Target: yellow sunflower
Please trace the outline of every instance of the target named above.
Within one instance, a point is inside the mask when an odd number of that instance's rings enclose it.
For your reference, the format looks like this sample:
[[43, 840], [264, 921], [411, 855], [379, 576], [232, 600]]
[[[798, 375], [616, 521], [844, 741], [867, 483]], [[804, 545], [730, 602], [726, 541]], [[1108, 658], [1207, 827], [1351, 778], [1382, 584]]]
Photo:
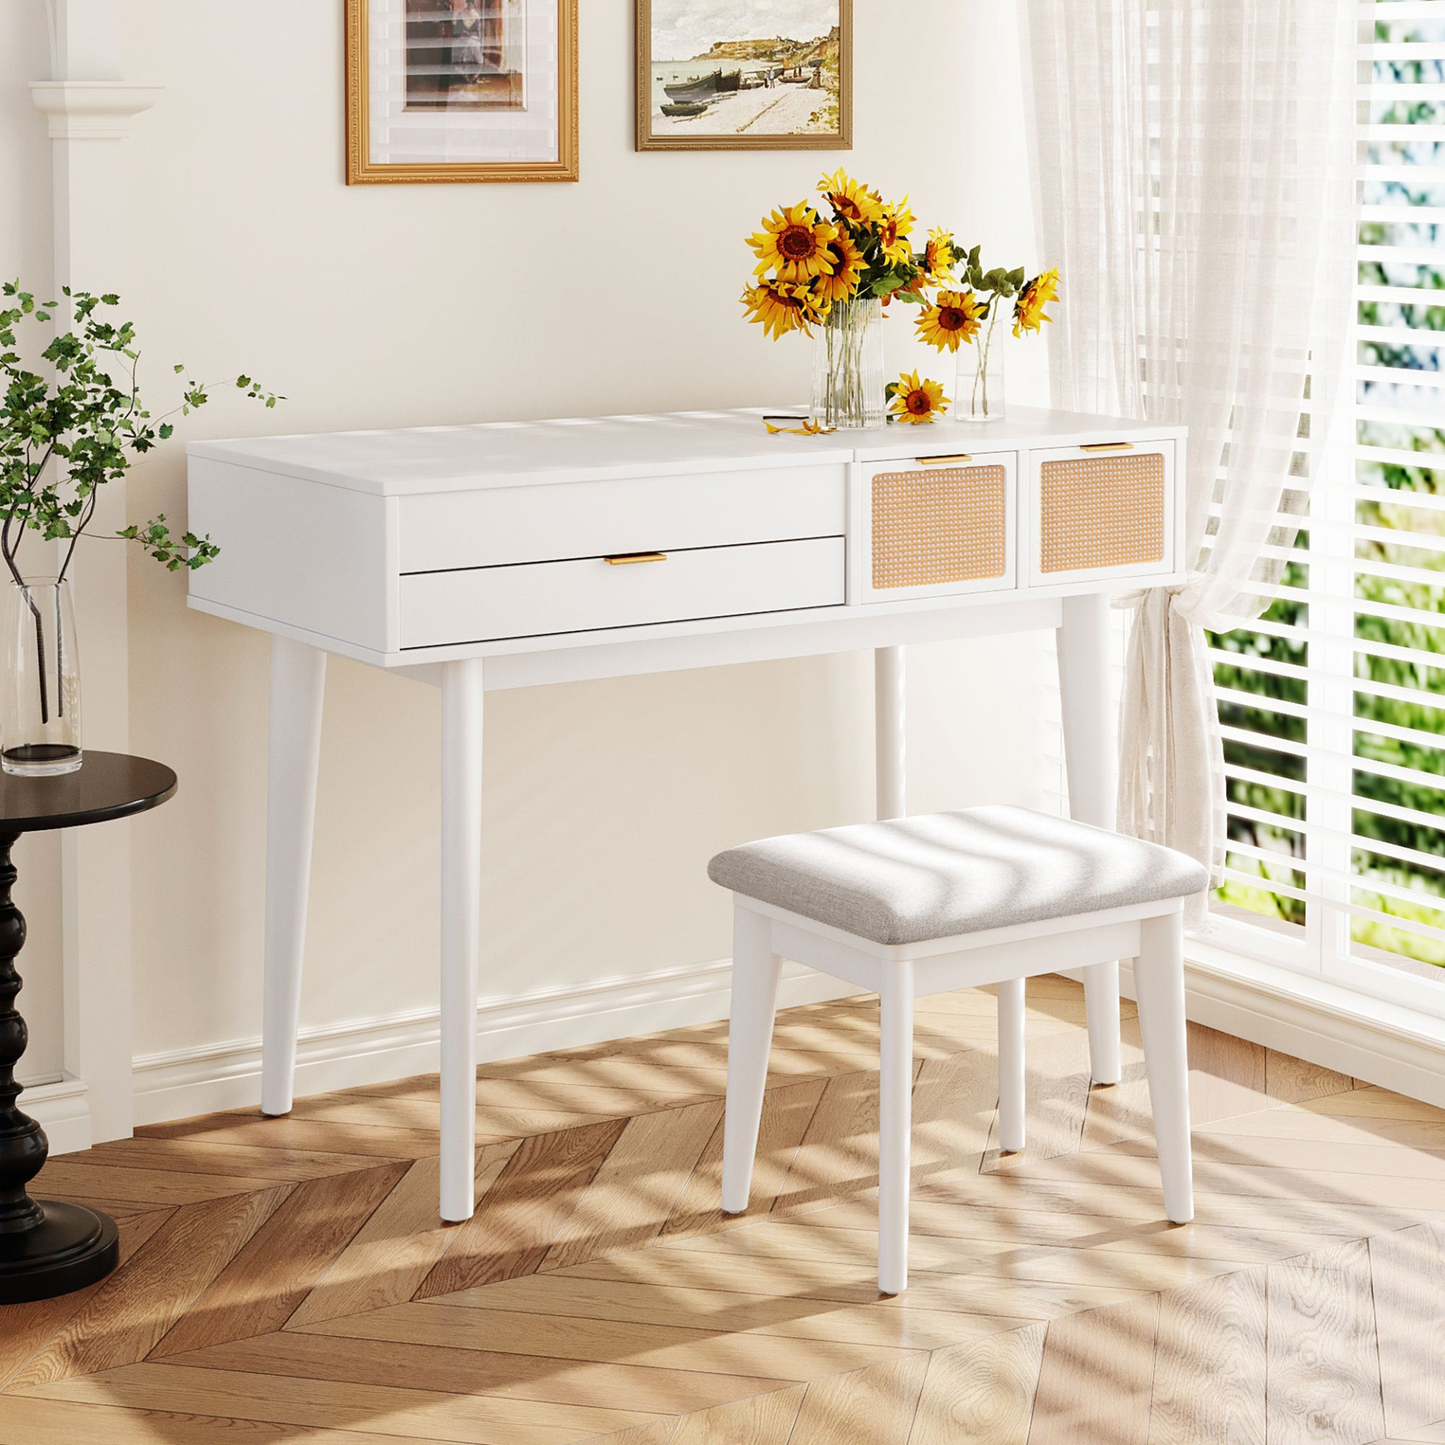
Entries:
[[879, 241], [883, 256], [890, 263], [911, 261], [912, 253], [906, 239], [912, 230], [916, 218], [908, 208], [908, 199], [906, 196], [901, 203], [885, 206], [879, 226]]
[[819, 276], [814, 284], [817, 296], [830, 306], [834, 302], [851, 300], [855, 296], [866, 263], [859, 249], [846, 233], [841, 233], [828, 247], [834, 268], [831, 274]]
[[776, 268], [779, 280], [803, 283], [820, 274], [830, 274], [833, 269], [827, 246], [838, 237], [838, 228], [822, 221], [807, 203], [800, 203], [790, 208], [776, 211], [762, 222], [763, 230], [747, 239], [760, 260], [755, 272], [760, 276]]
[[954, 236], [940, 228], [932, 228], [925, 248], [924, 259], [924, 268], [930, 280], [937, 285], [953, 281], [954, 253]]
[[944, 395], [942, 385], [934, 381], [920, 378], [916, 372], [902, 374], [899, 381], [888, 387], [891, 397], [890, 412], [901, 422], [916, 424], [934, 421], [951, 401]]
[[872, 226], [882, 219], [883, 205], [881, 196], [863, 183], [848, 176], [844, 170], [840, 169], [831, 176], [825, 174], [820, 181], [818, 188], [826, 200], [830, 202], [839, 218], [856, 227]]
[[920, 339], [940, 350], [956, 352], [962, 342], [969, 341], [978, 333], [985, 310], [985, 304], [972, 292], [940, 291], [933, 304], [925, 308], [919, 316], [916, 323]]
[[1058, 298], [1059, 268], [1051, 268], [1027, 283], [1016, 300], [1013, 313], [1014, 318], [1013, 335], [1020, 338], [1024, 331], [1039, 331], [1041, 322], [1052, 322], [1054, 318], [1045, 314], [1044, 307]]
[[748, 321], [761, 323], [767, 335], [776, 340], [791, 331], [798, 330], [810, 335], [810, 325], [822, 319], [828, 308], [820, 302], [807, 284], [765, 280], [745, 288], [740, 300], [748, 312]]

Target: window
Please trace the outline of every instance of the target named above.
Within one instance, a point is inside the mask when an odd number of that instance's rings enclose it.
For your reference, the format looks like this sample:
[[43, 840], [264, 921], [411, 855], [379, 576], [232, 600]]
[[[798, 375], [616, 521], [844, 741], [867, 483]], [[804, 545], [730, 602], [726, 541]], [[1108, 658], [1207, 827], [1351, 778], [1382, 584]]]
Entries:
[[1445, 1015], [1445, 368], [1445, 0], [1381, 0], [1361, 5], [1359, 136], [1363, 214], [1359, 234], [1353, 405], [1291, 552], [1279, 598], [1259, 622], [1211, 639], [1227, 763], [1229, 805], [1227, 870], [1215, 901], [1219, 941], [1227, 947]]

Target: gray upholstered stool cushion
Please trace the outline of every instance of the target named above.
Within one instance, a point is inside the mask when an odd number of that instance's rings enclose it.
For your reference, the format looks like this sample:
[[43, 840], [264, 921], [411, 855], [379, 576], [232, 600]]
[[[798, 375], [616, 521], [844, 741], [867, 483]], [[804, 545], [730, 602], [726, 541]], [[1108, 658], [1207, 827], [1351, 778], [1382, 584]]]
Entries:
[[995, 806], [780, 836], [729, 849], [711, 860], [708, 875], [722, 887], [880, 944], [900, 945], [1193, 894], [1209, 887], [1208, 869], [1172, 849], [1019, 807]]

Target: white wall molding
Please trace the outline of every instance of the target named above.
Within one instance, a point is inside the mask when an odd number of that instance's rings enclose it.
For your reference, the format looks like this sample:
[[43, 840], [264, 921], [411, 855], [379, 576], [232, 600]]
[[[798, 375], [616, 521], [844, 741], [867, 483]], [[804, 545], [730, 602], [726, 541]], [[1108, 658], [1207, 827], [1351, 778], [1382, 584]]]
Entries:
[[[52, 156], [53, 296], [63, 287], [100, 293], [124, 292], [129, 198], [120, 145], [132, 117], [153, 105], [161, 92], [155, 86], [126, 83], [121, 76], [127, 15], [121, 0], [49, 0], [51, 76], [31, 83], [31, 99], [48, 120]], [[130, 824], [116, 823], [64, 831], [60, 840], [64, 1056], [67, 1073], [90, 1086], [91, 1127], [95, 1141], [123, 1137], [131, 1131], [132, 1004]], [[84, 746], [124, 752], [129, 749], [129, 645], [125, 547], [78, 548], [71, 576], [82, 656], [85, 699]], [[101, 493], [92, 531], [101, 536], [126, 525], [125, 483], [115, 480]]]
[[85, 1150], [94, 1143], [88, 1089], [84, 1081], [69, 1077], [50, 1083], [26, 1087], [18, 1103], [25, 1113], [40, 1123], [45, 1132], [51, 1156]]
[[[1445, 1108], [1445, 1019], [1365, 995], [1309, 975], [1239, 957], [1196, 940], [1186, 940], [1186, 1012], [1193, 1021], [1399, 1093]], [[1127, 963], [1121, 967], [1121, 991], [1133, 998], [1132, 970]]]
[[[1194, 943], [1187, 966], [1187, 1015], [1197, 1022], [1445, 1108], [1445, 1021], [1264, 964], [1237, 963]], [[723, 1019], [727, 1016], [730, 961], [722, 960], [478, 1004], [478, 1059], [485, 1062], [620, 1040], [641, 1034]], [[434, 1009], [302, 1030], [298, 1051], [298, 1096], [389, 1081], [438, 1068], [439, 1015]], [[158, 1123], [208, 1112], [258, 1107], [260, 1095], [260, 1038], [250, 1038], [135, 1058], [133, 1071], [136, 1125]], [[55, 1154], [88, 1147], [92, 1141], [85, 1084], [69, 1079], [25, 1091], [25, 1107], [44, 1123]], [[856, 989], [790, 963], [785, 970], [780, 1007], [847, 996]], [[1120, 979], [1124, 994], [1133, 997], [1132, 971], [1126, 962]]]
[[153, 107], [161, 93], [160, 87], [115, 81], [50, 80], [30, 82], [33, 103], [47, 117], [49, 138], [71, 140], [118, 140], [126, 135], [131, 117]]
[[[547, 989], [508, 999], [483, 1000], [477, 1013], [477, 1053], [483, 1063], [551, 1050], [581, 1047], [727, 1017], [731, 965], [729, 959], [573, 987]], [[439, 1011], [424, 1010], [300, 1031], [295, 1089], [298, 1096], [393, 1080], [438, 1069]], [[260, 1096], [261, 1039], [251, 1038], [136, 1058], [134, 1065], [135, 1122], [138, 1126], [214, 1111], [258, 1107]], [[780, 1007], [846, 996], [857, 989], [790, 963], [784, 973]]]
[[[1187, 1015], [1197, 1022], [1445, 1108], [1445, 1021], [1271, 966], [1235, 961], [1195, 944], [1187, 966]], [[478, 1061], [489, 1062], [550, 1050], [581, 1047], [727, 1017], [730, 962], [718, 961], [480, 1003], [477, 1016]], [[298, 1051], [297, 1095], [325, 1092], [437, 1071], [439, 1018], [434, 1009], [302, 1030]], [[157, 1123], [207, 1112], [258, 1107], [260, 1095], [260, 1039], [250, 1038], [140, 1057], [134, 1061], [135, 1124]], [[25, 1093], [49, 1132], [54, 1119], [65, 1132], [51, 1135], [53, 1153], [89, 1145], [89, 1128], [79, 1122], [84, 1088], [69, 1081]], [[789, 963], [779, 1003], [781, 1007], [845, 996], [857, 990]], [[1124, 994], [1133, 997], [1132, 970], [1124, 964], [1121, 982]]]

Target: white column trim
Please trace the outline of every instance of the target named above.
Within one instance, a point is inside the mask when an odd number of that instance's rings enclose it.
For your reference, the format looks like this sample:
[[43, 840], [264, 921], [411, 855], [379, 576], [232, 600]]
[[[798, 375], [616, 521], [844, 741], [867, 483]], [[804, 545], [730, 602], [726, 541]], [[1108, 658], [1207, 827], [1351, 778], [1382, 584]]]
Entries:
[[[155, 105], [161, 89], [121, 79], [127, 6], [121, 0], [50, 0], [51, 77], [31, 83], [32, 102], [47, 117], [53, 168], [53, 288], [124, 293], [128, 198], [117, 144], [128, 134], [131, 118]], [[67, 1102], [35, 1100], [66, 1110], [57, 1148], [127, 1136], [132, 1130], [131, 907], [130, 823], [119, 822], [65, 831], [60, 839], [65, 1071], [74, 1088], [62, 1096]], [[124, 549], [81, 545], [71, 572], [83, 663], [84, 748], [120, 751], [129, 750], [128, 624]], [[113, 481], [103, 492], [94, 527], [99, 534], [125, 525], [125, 483]]]
[[51, 139], [122, 139], [128, 131], [130, 118], [154, 106], [162, 91], [158, 86], [114, 81], [47, 80], [30, 82], [33, 103], [48, 118], [48, 134]]

